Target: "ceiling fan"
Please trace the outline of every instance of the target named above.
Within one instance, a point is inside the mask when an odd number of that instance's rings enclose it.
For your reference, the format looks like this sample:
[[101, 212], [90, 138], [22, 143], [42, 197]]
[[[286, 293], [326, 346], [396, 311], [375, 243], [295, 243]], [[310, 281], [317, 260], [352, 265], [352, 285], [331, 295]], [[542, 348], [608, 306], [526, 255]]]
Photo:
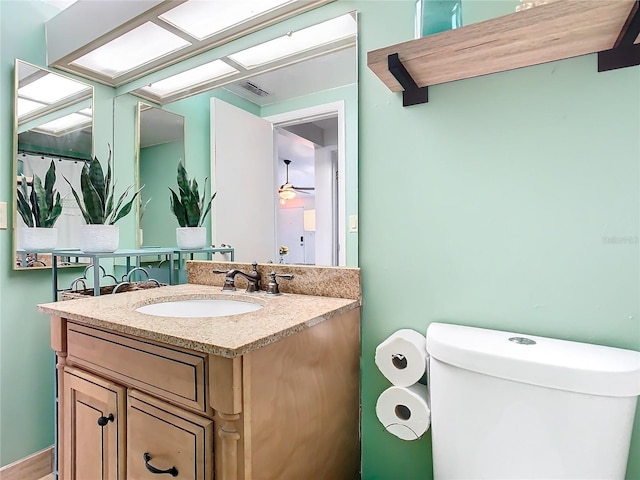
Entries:
[[285, 184], [281, 185], [278, 190], [279, 195], [281, 199], [285, 200], [294, 198], [296, 196], [296, 192], [304, 193], [305, 194], [309, 194], [309, 191], [315, 190], [315, 187], [296, 187], [289, 182], [289, 165], [291, 164], [291, 160], [287, 159], [283, 159], [286, 166], [286, 179]]

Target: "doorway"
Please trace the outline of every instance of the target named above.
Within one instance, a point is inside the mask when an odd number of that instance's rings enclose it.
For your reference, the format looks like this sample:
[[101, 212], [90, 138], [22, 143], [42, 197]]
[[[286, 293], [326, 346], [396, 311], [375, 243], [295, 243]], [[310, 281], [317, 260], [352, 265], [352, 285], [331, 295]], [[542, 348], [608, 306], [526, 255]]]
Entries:
[[[278, 245], [290, 247], [280, 239], [298, 239], [296, 247], [302, 246], [305, 252], [304, 263], [329, 266], [346, 265], [346, 254], [342, 247], [345, 243], [345, 213], [344, 209], [345, 187], [343, 172], [345, 167], [345, 133], [344, 102], [336, 102], [273, 116], [265, 118], [273, 123], [276, 140], [275, 173], [277, 185], [281, 188], [287, 180], [294, 187], [300, 187], [293, 199], [278, 199], [278, 212], [285, 209], [300, 208], [303, 213], [302, 220], [297, 216], [296, 224], [285, 223], [277, 213], [276, 233]], [[285, 256], [284, 263], [295, 263], [294, 258]], [[302, 231], [302, 238], [292, 237], [293, 233]]]
[[[264, 118], [259, 117], [216, 98], [211, 98], [211, 168], [214, 190], [218, 193], [212, 209], [212, 239], [214, 244], [224, 243], [236, 248], [236, 261], [280, 262], [280, 246], [290, 247], [285, 243], [278, 243], [278, 214], [280, 203], [280, 187], [290, 182], [304, 192], [293, 197], [314, 197], [314, 204], [303, 208], [302, 242], [306, 252], [301, 263], [330, 266], [346, 265], [346, 253], [341, 246], [345, 244], [345, 185], [343, 172], [345, 163], [345, 125], [343, 101], [323, 105]], [[309, 150], [308, 156], [313, 166], [309, 177], [303, 177], [303, 172], [290, 171], [287, 183], [285, 159], [296, 168], [296, 154], [278, 153], [277, 136], [288, 139], [296, 146], [306, 145]], [[332, 124], [332, 141], [307, 139], [311, 134], [303, 132], [313, 126], [316, 131], [325, 130], [319, 127], [326, 119]], [[308, 228], [304, 228], [305, 214]]]
[[338, 203], [337, 172], [337, 138], [338, 122], [336, 114], [325, 118], [275, 127], [276, 147], [276, 175], [279, 193], [276, 234], [279, 247], [286, 247], [287, 254], [279, 256], [282, 263], [338, 266], [337, 207]]

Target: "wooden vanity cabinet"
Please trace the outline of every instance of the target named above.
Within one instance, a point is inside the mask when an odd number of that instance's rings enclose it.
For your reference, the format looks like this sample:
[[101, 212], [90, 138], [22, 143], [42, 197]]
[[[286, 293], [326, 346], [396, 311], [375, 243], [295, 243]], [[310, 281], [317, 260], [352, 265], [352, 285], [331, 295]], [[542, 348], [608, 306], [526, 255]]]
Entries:
[[63, 395], [61, 400], [63, 408], [62, 442], [65, 446], [61, 460], [61, 470], [65, 472], [65, 478], [80, 480], [98, 479], [113, 480], [124, 478], [121, 467], [122, 463], [121, 458], [124, 452], [126, 388], [69, 366], [64, 372]]
[[200, 352], [52, 317], [52, 346], [56, 351], [59, 388], [59, 475], [62, 480], [124, 479], [139, 480], [176, 477], [191, 480], [352, 480], [359, 478], [360, 452], [359, 429], [359, 309], [354, 309], [240, 356], [231, 358]]

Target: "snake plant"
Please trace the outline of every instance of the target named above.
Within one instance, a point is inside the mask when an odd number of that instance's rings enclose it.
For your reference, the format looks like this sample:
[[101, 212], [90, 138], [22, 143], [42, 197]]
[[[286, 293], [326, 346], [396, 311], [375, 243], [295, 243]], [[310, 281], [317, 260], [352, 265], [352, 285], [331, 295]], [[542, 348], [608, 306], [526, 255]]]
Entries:
[[179, 196], [170, 186], [171, 195], [170, 197], [171, 209], [179, 223], [180, 227], [197, 227], [202, 225], [211, 208], [212, 202], [217, 193], [213, 194], [205, 208], [206, 194], [206, 188], [208, 177], [204, 180], [203, 194], [200, 197], [198, 184], [195, 179], [190, 180], [182, 161], [179, 161], [177, 169], [177, 182], [179, 189]]
[[106, 177], [98, 159], [95, 157], [83, 166], [80, 178], [82, 202], [78, 193], [68, 179], [64, 177], [70, 187], [83, 216], [87, 224], [100, 224], [111, 225], [127, 215], [131, 210], [133, 203], [144, 186], [137, 190], [129, 202], [123, 203], [133, 186], [128, 186], [119, 198], [115, 201], [115, 181], [112, 181], [111, 154], [112, 154], [110, 147], [109, 152]]
[[54, 189], [56, 178], [55, 165], [53, 159], [45, 176], [44, 187], [38, 175], [34, 174], [30, 194], [27, 191], [27, 181], [24, 175], [21, 176], [20, 184], [17, 189], [17, 208], [25, 224], [30, 227], [52, 228], [62, 211], [62, 207], [60, 197], [60, 193]]

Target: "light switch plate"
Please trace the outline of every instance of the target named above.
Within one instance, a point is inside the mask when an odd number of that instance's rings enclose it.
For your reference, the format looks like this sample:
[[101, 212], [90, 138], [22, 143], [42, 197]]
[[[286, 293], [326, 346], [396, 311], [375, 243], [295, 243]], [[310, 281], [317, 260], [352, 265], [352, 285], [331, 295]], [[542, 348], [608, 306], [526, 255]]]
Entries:
[[0, 229], [7, 229], [7, 203], [5, 202], [0, 202]]
[[349, 232], [352, 233], [357, 233], [358, 231], [358, 215], [350, 215], [349, 218]]

